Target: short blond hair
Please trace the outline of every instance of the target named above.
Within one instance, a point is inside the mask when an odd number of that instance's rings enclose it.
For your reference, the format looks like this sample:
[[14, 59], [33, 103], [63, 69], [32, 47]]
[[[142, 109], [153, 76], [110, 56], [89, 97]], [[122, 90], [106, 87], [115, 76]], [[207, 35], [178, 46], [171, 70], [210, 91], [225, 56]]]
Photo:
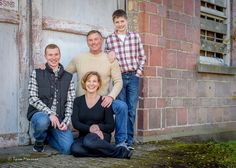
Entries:
[[88, 79], [90, 79], [91, 76], [96, 76], [98, 80], [99, 86], [97, 90], [99, 90], [102, 84], [102, 82], [101, 77], [99, 73], [95, 71], [91, 71], [87, 72], [82, 78], [81, 81], [81, 85], [84, 90], [86, 90], [86, 88], [85, 84]]

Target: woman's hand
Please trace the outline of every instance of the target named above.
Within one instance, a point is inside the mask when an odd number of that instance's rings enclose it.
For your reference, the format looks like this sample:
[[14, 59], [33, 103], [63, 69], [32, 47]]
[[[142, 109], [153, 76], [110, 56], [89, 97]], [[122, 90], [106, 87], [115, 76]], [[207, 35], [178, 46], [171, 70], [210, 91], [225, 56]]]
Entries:
[[96, 131], [100, 131], [100, 129], [98, 125], [96, 124], [94, 124], [90, 126], [89, 130], [91, 133], [95, 133]]
[[96, 134], [100, 137], [99, 138], [103, 140], [104, 139], [104, 135], [103, 135], [102, 131], [96, 131], [95, 134]]

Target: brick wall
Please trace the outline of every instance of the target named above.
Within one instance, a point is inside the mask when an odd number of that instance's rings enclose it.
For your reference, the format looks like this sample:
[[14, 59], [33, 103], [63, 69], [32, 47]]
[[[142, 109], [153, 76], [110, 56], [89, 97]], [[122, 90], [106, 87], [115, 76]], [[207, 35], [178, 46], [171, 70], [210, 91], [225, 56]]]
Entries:
[[[139, 140], [144, 141], [160, 139], [166, 139], [174, 137], [201, 134], [206, 134], [224, 131], [234, 130], [236, 121], [236, 101], [233, 97], [236, 93], [236, 87], [235, 76], [231, 75], [226, 75], [202, 73], [197, 72], [196, 67], [200, 50], [200, 0], [128, 0], [128, 6], [130, 29], [140, 33], [147, 57], [144, 73], [141, 83], [139, 106], [137, 113], [137, 133]], [[236, 11], [235, 1], [233, 1], [232, 13], [233, 19]], [[232, 53], [232, 64], [235, 65], [235, 51], [233, 48]], [[232, 31], [235, 31], [235, 22], [232, 26]]]

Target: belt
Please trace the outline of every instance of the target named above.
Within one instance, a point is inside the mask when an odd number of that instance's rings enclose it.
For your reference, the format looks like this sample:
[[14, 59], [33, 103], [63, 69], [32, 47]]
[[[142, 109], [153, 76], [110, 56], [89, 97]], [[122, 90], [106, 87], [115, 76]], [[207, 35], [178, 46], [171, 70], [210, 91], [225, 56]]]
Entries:
[[122, 74], [136, 74], [136, 71], [128, 71], [126, 72], [122, 72]]

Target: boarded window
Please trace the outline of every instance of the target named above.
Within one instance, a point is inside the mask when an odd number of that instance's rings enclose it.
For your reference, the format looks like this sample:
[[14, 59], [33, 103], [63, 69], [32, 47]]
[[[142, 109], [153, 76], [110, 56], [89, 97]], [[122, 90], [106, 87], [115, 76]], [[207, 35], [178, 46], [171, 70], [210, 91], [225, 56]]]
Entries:
[[[230, 54], [229, 55], [230, 39], [229, 41], [230, 33], [229, 29], [230, 23], [230, 13], [229, 15], [230, 7], [229, 0], [201, 0], [200, 26], [201, 30], [200, 37], [201, 41], [200, 60], [201, 62], [211, 64], [219, 64], [228, 65], [230, 64], [229, 60]], [[208, 62], [203, 62], [206, 61]]]

